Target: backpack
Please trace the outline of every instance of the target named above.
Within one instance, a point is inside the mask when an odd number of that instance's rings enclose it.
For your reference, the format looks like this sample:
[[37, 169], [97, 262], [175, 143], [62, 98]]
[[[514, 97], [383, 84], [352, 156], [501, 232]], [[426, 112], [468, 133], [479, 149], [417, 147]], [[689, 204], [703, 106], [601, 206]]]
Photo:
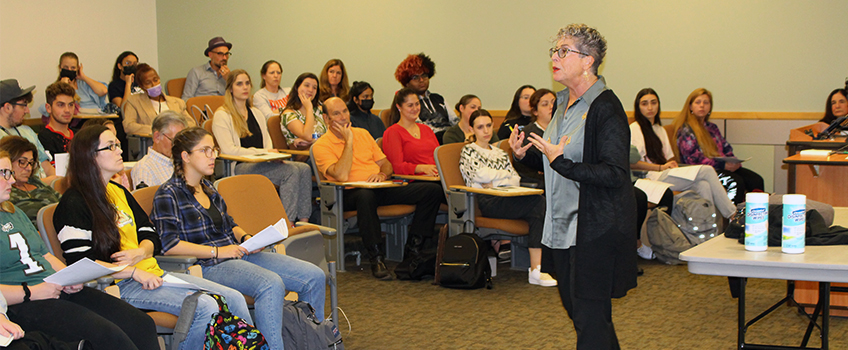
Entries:
[[649, 216], [646, 225], [647, 237], [652, 249], [658, 260], [666, 264], [675, 265], [683, 263], [679, 258], [680, 253], [698, 244], [689, 239], [667, 213], [660, 208], [656, 208]]
[[313, 350], [334, 349], [343, 350], [344, 346], [340, 332], [331, 320], [319, 320], [314, 313], [314, 309], [306, 302], [285, 300], [283, 311], [283, 338], [286, 350]]
[[271, 350], [262, 334], [253, 326], [231, 313], [223, 296], [203, 291], [198, 291], [184, 299], [177, 324], [174, 329], [172, 347], [176, 348], [185, 338], [193, 320], [199, 297], [205, 294], [215, 299], [219, 307], [219, 312], [213, 315], [207, 329], [203, 350], [233, 349], [244, 350]]
[[491, 266], [488, 260], [488, 254], [490, 245], [474, 233], [464, 232], [446, 239], [440, 239], [439, 246], [438, 272], [439, 278], [435, 283], [447, 288], [468, 289], [476, 289], [484, 287], [492, 289]]
[[671, 217], [683, 233], [696, 245], [704, 242], [718, 235], [718, 231], [716, 221], [716, 210], [712, 203], [691, 190], [687, 190], [674, 196], [675, 204], [672, 212]]

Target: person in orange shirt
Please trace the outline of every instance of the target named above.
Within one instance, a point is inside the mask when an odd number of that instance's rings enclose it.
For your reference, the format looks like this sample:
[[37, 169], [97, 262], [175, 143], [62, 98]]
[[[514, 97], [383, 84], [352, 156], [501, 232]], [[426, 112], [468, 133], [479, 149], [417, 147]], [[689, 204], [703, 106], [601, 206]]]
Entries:
[[[410, 204], [416, 206], [405, 249], [405, 260], [415, 260], [425, 246], [435, 246], [434, 226], [440, 203], [445, 199], [440, 184], [433, 182], [418, 181], [405, 186], [375, 189], [357, 188], [344, 189], [344, 206], [345, 210], [356, 210], [359, 229], [370, 260], [372, 275], [380, 280], [389, 280], [393, 277], [384, 264], [384, 254], [379, 244], [381, 237], [380, 222], [377, 213], [377, 206], [401, 204]], [[393, 167], [366, 129], [351, 127], [349, 111], [344, 101], [336, 96], [325, 101], [323, 107], [324, 116], [327, 120], [329, 132], [320, 137], [312, 146], [312, 150], [318, 170], [330, 181], [350, 182], [355, 181], [378, 182], [388, 180], [393, 172]]]

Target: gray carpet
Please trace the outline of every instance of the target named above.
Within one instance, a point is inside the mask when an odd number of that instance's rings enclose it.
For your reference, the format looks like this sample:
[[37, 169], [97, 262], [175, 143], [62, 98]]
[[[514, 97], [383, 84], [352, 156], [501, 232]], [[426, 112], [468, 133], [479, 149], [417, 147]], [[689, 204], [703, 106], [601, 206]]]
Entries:
[[[341, 329], [347, 349], [573, 349], [575, 345], [575, 331], [561, 304], [556, 289], [528, 285], [526, 272], [510, 271], [507, 265], [500, 265], [493, 289], [455, 290], [434, 286], [428, 282], [378, 281], [372, 278], [366, 259], [361, 267], [355, 267], [351, 261], [347, 262], [348, 272], [338, 274], [340, 306], [348, 316], [349, 323], [341, 316]], [[639, 261], [646, 274], [639, 278], [639, 286], [622, 299], [613, 300], [613, 318], [622, 349], [736, 349], [736, 300], [730, 297], [726, 278], [690, 274], [685, 266], [667, 266], [655, 261]], [[799, 346], [806, 326], [804, 318], [793, 307], [781, 306], [778, 310], [753, 326], [748, 333], [748, 342]], [[748, 282], [748, 315], [749, 319], [781, 299], [786, 291], [786, 281], [753, 279]], [[832, 318], [830, 332], [831, 349], [848, 349], [848, 319]], [[816, 329], [809, 345], [820, 346], [819, 333]]]

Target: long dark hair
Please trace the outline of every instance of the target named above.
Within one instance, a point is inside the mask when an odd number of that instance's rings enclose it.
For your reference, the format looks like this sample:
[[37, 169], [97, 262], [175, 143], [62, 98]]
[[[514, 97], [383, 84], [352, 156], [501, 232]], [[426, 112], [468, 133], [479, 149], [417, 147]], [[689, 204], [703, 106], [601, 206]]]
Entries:
[[96, 256], [105, 261], [111, 261], [110, 255], [120, 250], [120, 235], [116, 222], [117, 210], [108, 199], [100, 169], [96, 161], [97, 152], [95, 150], [99, 148], [101, 134], [109, 130], [104, 125], [94, 125], [80, 130], [74, 136], [69, 148], [69, 160], [67, 175], [70, 185], [69, 189], [74, 189], [79, 192], [91, 213], [92, 227], [92, 244]]
[[121, 68], [120, 70], [117, 66], [118, 64], [122, 64], [123, 60], [130, 55], [136, 57], [137, 61], [138, 60], [138, 56], [132, 52], [130, 51], [124, 51], [118, 56], [114, 65], [113, 66], [112, 81], [117, 81], [119, 80], [122, 73]]
[[347, 102], [348, 109], [353, 112], [354, 108], [358, 109], [359, 108], [355, 102], [353, 98], [359, 98], [359, 96], [368, 89], [371, 89], [373, 94], [374, 89], [372, 87], [368, 82], [362, 81], [354, 81], [349, 93], [349, 99]]
[[287, 103], [285, 109], [299, 110], [303, 106], [303, 102], [301, 101], [299, 96], [298, 89], [307, 78], [314, 79], [316, 82], [316, 92], [311, 102], [314, 110], [318, 108], [319, 97], [320, 87], [320, 82], [318, 78], [315, 74], [306, 72], [308, 73], [303, 73], [297, 77], [292, 89], [290, 91], [287, 98], [288, 98]]
[[[279, 66], [282, 74], [283, 69], [280, 63], [274, 60], [269, 60], [262, 65], [260, 72], [261, 76], [266, 74], [271, 64], [275, 64]], [[263, 78], [262, 80], [260, 87], [261, 88], [265, 88], [266, 84]]]
[[415, 91], [409, 88], [403, 88], [395, 94], [391, 107], [390, 116], [390, 125], [396, 124], [400, 120], [401, 114], [397, 106], [403, 103], [408, 95], [418, 95]]
[[644, 88], [637, 93], [634, 105], [634, 118], [641, 130], [646, 148], [646, 155], [651, 162], [658, 164], [665, 164], [667, 160], [664, 155], [662, 142], [653, 130], [651, 123], [642, 113], [640, 107], [640, 102], [641, 98], [647, 95], [653, 95], [657, 97], [658, 106], [657, 113], [652, 124], [662, 125], [660, 119], [660, 102], [657, 92], [651, 88]]
[[831, 102], [832, 98], [836, 93], [841, 93], [844, 97], [848, 98], [848, 91], [845, 89], [839, 88], [832, 91], [828, 96], [826, 102], [825, 114], [821, 121], [830, 124], [838, 117], [833, 114]]
[[[192, 127], [181, 130], [174, 136], [172, 144], [172, 159], [174, 167], [174, 171], [173, 176], [182, 179], [190, 193], [194, 194], [196, 190], [193, 186], [189, 186], [185, 180], [185, 165], [182, 159], [182, 152], [191, 152], [194, 147], [198, 145], [201, 140], [206, 136], [211, 134], [201, 127]], [[204, 193], [211, 197], [213, 189], [207, 187], [201, 182]]]
[[529, 88], [533, 89], [535, 92], [536, 88], [531, 85], [523, 85], [516, 90], [511, 106], [509, 110], [506, 115], [505, 120], [519, 119], [523, 116], [520, 109], [519, 103], [521, 95], [524, 89]]

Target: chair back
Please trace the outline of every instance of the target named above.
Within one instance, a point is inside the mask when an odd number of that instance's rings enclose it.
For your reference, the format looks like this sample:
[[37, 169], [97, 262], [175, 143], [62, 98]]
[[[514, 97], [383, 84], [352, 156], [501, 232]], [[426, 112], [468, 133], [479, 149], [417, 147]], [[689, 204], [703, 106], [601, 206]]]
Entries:
[[323, 186], [323, 181], [327, 181], [323, 174], [319, 171], [313, 152], [314, 142], [309, 149], [309, 160], [311, 167], [313, 171], [314, 178], [318, 186], [319, 187]]
[[273, 183], [266, 176], [254, 174], [246, 174], [226, 177], [215, 182], [215, 187], [227, 205], [227, 212], [242, 229], [249, 234], [255, 234], [275, 223], [281, 218], [285, 218], [287, 226], [291, 227], [292, 223], [289, 219], [281, 202], [277, 191]]
[[63, 252], [53, 222], [53, 215], [58, 204], [54, 203], [40, 209], [37, 215], [37, 226], [42, 239], [46, 245], [49, 252], [57, 258], [64, 264], [65, 260], [63, 256]]
[[224, 104], [224, 96], [197, 96], [191, 98], [186, 101], [186, 108], [195, 120], [195, 121], [199, 126], [204, 120], [211, 119], [216, 110]]
[[678, 147], [677, 140], [677, 136], [673, 124], [668, 124], [663, 126], [668, 136], [669, 141], [675, 157], [677, 162], [681, 162], [681, 159]]
[[282, 130], [281, 119], [279, 115], [271, 116], [267, 121], [267, 128], [272, 141], [273, 148], [278, 149], [289, 149], [286, 138]]
[[153, 205], [153, 201], [156, 193], [160, 186], [156, 185], [139, 189], [132, 192], [133, 196], [148, 216], [152, 214]]
[[170, 96], [180, 98], [182, 97], [183, 90], [186, 82], [186, 78], [177, 78], [169, 80], [166, 84], [167, 94]]
[[208, 119], [210, 120], [205, 120], [202, 124], [203, 128], [211, 135], [212, 135], [215, 146], [219, 146], [213, 132], [212, 127], [212, 119]]
[[388, 128], [391, 124], [390, 116], [391, 112], [391, 108], [387, 108], [389, 109], [382, 110], [380, 113], [380, 117], [386, 127]]
[[462, 149], [465, 147], [466, 143], [453, 143], [437, 147], [434, 152], [434, 156], [441, 180], [445, 192], [449, 191], [450, 186], [464, 186], [465, 182], [461, 174], [459, 167], [459, 162]]

